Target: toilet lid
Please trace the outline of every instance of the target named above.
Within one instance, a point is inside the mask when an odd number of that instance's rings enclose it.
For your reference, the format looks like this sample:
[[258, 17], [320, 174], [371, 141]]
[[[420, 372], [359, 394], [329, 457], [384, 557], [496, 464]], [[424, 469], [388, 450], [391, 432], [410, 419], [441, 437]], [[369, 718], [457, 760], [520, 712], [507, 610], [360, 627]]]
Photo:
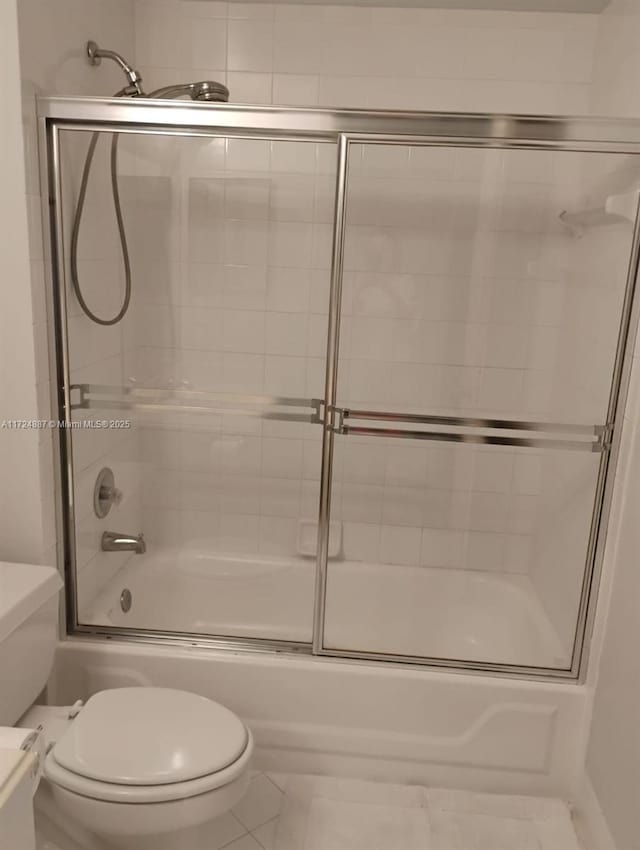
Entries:
[[91, 697], [53, 749], [52, 754], [56, 762], [68, 771], [98, 781], [127, 785], [156, 785], [186, 781], [223, 770], [237, 760], [248, 746], [248, 732], [242, 721], [229, 710], [215, 702], [192, 693], [172, 689], [135, 687], [102, 691]]

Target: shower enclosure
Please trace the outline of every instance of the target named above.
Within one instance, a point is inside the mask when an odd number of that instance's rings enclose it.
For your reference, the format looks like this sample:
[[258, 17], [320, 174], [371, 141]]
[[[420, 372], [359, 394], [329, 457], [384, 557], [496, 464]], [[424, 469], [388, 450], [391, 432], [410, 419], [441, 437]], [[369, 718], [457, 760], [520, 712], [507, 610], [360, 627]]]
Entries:
[[[640, 126], [633, 122], [537, 117], [325, 110], [49, 97], [39, 102], [51, 242], [57, 417], [67, 426], [60, 429], [61, 536], [67, 580], [67, 625], [70, 633], [292, 652], [553, 678], [577, 678], [584, 668], [635, 331]], [[121, 199], [132, 265], [131, 309], [118, 325], [97, 328], [79, 309], [69, 282], [69, 239], [84, 156], [92, 132], [101, 134], [78, 243], [78, 269], [89, 304], [110, 316], [122, 299], [123, 273], [117, 232], [109, 217], [108, 140], [119, 133]], [[144, 536], [147, 551], [101, 547], [105, 531]]]

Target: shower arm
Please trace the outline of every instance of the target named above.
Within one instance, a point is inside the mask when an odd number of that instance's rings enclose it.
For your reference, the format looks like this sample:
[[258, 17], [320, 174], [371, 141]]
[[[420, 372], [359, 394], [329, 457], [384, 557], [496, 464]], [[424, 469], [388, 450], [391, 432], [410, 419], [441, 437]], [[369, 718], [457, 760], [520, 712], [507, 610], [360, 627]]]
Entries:
[[119, 66], [129, 81], [129, 85], [118, 92], [118, 96], [146, 96], [142, 87], [142, 78], [138, 71], [133, 68], [121, 55], [114, 51], [100, 48], [95, 41], [88, 41], [86, 48], [87, 54], [90, 64], [96, 66], [100, 65], [103, 58], [113, 61]]

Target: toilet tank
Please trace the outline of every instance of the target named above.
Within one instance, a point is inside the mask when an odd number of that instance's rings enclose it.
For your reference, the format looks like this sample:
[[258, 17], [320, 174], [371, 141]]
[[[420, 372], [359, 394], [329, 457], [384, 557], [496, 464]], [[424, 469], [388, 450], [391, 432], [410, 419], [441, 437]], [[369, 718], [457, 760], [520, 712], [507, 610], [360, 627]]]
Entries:
[[0, 562], [0, 726], [12, 726], [35, 700], [46, 684], [53, 665], [58, 629], [58, 596], [63, 583], [55, 568], [34, 565]]

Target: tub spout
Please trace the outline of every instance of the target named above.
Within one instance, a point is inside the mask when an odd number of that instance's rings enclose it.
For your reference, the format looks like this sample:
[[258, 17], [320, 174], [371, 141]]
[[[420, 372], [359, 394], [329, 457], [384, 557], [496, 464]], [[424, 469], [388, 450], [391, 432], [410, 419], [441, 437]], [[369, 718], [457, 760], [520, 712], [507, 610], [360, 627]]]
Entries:
[[102, 536], [101, 543], [101, 549], [108, 552], [115, 551], [132, 551], [138, 554], [144, 554], [146, 551], [146, 544], [143, 533], [134, 535], [105, 531]]

